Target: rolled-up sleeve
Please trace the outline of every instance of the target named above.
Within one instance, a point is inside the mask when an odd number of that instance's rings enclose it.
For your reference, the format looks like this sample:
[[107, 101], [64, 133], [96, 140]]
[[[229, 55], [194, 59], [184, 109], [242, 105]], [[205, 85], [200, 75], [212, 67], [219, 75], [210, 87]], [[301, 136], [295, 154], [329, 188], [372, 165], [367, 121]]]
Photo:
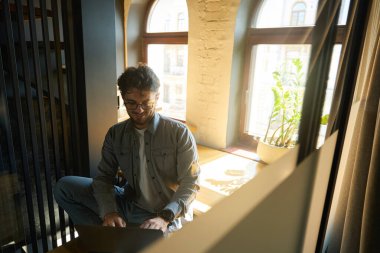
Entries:
[[115, 176], [118, 166], [117, 160], [113, 149], [112, 128], [111, 128], [106, 135], [104, 143], [102, 149], [101, 160], [98, 166], [98, 175], [94, 179], [92, 184], [94, 195], [99, 207], [99, 214], [102, 219], [105, 214], [112, 212], [117, 212], [117, 207], [115, 199], [114, 192], [113, 180]]

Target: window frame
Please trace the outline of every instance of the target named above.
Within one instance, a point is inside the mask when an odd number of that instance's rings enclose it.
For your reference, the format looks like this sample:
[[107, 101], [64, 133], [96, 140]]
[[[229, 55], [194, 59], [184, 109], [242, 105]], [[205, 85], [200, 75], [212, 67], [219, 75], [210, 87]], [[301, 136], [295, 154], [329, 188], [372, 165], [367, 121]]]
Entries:
[[[312, 33], [315, 26], [304, 26], [300, 27], [287, 27], [265, 28], [257, 28], [249, 27], [246, 40], [245, 54], [243, 76], [242, 97], [240, 107], [240, 111], [241, 115], [239, 125], [239, 145], [250, 147], [251, 149], [256, 150], [258, 142], [257, 139], [245, 132], [245, 126], [247, 114], [247, 107], [249, 91], [249, 79], [251, 64], [251, 56], [253, 47], [262, 44], [284, 44], [282, 45], [291, 44], [311, 44], [312, 40]], [[345, 25], [337, 25], [337, 32], [335, 40], [335, 44], [342, 44], [345, 37], [347, 26]], [[257, 16], [260, 6], [259, 4], [253, 14], [251, 21]]]
[[148, 45], [151, 44], [180, 44], [184, 45], [188, 44], [188, 32], [178, 32], [156, 33], [147, 33], [145, 30], [142, 39], [142, 58], [144, 62], [147, 62], [147, 53]]

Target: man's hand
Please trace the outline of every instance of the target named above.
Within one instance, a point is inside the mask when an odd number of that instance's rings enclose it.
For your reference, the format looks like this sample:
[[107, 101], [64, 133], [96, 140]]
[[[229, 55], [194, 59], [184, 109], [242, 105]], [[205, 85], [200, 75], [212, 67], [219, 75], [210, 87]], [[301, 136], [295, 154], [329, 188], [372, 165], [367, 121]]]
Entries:
[[151, 229], [159, 229], [163, 231], [165, 233], [167, 229], [169, 222], [165, 221], [163, 218], [159, 217], [157, 217], [147, 220], [142, 224], [141, 224], [140, 228]]
[[118, 213], [114, 212], [110, 213], [109, 213], [104, 216], [102, 225], [105, 226], [120, 227], [124, 227], [126, 226], [126, 222], [121, 217]]

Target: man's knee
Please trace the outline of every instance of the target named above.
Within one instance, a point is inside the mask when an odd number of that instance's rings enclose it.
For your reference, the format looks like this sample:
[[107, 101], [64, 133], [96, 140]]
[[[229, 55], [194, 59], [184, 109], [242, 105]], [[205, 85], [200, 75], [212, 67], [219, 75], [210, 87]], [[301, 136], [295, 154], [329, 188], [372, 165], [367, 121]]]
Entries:
[[62, 200], [66, 200], [69, 195], [70, 195], [70, 191], [72, 190], [73, 183], [75, 180], [75, 176], [64, 176], [57, 181], [56, 184], [53, 189], [53, 193], [56, 200], [59, 205]]
[[55, 199], [58, 204], [60, 204], [61, 200], [66, 197], [65, 196], [66, 194], [65, 195], [66, 181], [67, 181], [66, 177], [63, 177], [58, 180], [53, 188], [53, 194]]
[[72, 200], [80, 198], [84, 196], [89, 197], [85, 194], [90, 194], [90, 190], [92, 182], [92, 179], [84, 177], [74, 176], [64, 176], [58, 180], [54, 188], [53, 189], [53, 193], [56, 200], [58, 204], [62, 201], [72, 201]]

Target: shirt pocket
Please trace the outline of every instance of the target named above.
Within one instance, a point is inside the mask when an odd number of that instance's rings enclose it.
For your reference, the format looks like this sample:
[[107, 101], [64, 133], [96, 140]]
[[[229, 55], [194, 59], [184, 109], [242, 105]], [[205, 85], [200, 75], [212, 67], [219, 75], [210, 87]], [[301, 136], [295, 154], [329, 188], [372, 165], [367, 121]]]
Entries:
[[121, 148], [119, 149], [115, 148], [115, 151], [118, 163], [121, 170], [125, 172], [132, 167], [132, 160], [133, 158], [132, 149], [126, 148]]
[[175, 179], [177, 174], [176, 169], [176, 157], [174, 148], [158, 148], [160, 149], [156, 149], [152, 150], [152, 156], [154, 164], [160, 175], [167, 177], [171, 179]]

